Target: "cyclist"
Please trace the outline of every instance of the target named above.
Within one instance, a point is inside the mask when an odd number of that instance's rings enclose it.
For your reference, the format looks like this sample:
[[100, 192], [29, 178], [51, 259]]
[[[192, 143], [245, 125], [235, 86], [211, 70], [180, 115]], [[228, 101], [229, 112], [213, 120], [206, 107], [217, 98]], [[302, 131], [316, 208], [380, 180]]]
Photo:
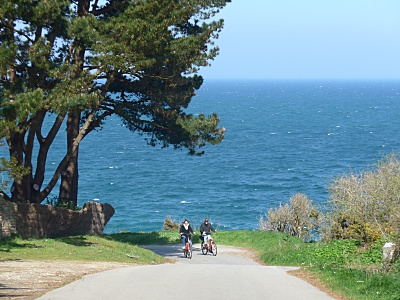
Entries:
[[216, 232], [211, 223], [209, 223], [207, 217], [202, 225], [201, 223], [200, 230], [200, 232], [203, 238], [204, 244], [203, 242], [203, 246], [206, 246], [208, 249], [210, 237], [211, 235], [211, 231], [214, 232]]
[[[192, 228], [187, 219], [186, 218], [180, 228], [180, 232], [183, 249], [185, 249], [186, 239], [189, 235], [190, 237], [190, 233], [195, 234], [195, 233]], [[192, 242], [190, 238], [190, 244], [192, 247]]]

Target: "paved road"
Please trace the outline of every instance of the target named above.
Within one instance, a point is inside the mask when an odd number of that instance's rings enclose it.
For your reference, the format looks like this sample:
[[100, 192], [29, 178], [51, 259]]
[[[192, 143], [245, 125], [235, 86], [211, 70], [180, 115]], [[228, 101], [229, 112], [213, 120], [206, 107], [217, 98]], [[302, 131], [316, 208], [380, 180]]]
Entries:
[[243, 300], [274, 299], [285, 300], [332, 300], [333, 298], [304, 281], [287, 273], [287, 271], [296, 268], [271, 266], [263, 266], [244, 256], [245, 250], [226, 246], [218, 246], [218, 256], [203, 255], [200, 250], [199, 245], [195, 245], [192, 259], [183, 258], [179, 245], [154, 245], [145, 247], [163, 256], [176, 260], [176, 263], [160, 265], [126, 267], [85, 276], [81, 279], [46, 294], [38, 299], [43, 300], [82, 300], [119, 299], [123, 300], [132, 299], [204, 299], [211, 300], [216, 299]]

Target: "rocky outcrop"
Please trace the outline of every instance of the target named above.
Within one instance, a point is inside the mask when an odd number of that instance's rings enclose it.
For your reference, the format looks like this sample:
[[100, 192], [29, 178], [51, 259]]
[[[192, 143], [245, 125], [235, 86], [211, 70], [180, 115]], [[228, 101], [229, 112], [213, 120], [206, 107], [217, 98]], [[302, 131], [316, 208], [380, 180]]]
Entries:
[[[113, 215], [115, 211], [113, 207], [107, 203], [103, 204], [95, 202], [86, 202], [81, 210], [75, 211], [64, 208], [53, 209], [51, 205], [11, 203], [3, 200], [0, 206], [4, 209], [0, 209], [1, 227], [1, 233], [0, 237], [10, 236], [12, 234], [17, 234], [24, 238], [35, 237], [33, 238], [50, 237], [56, 237], [76, 235], [102, 235], [106, 225]], [[10, 207], [8, 210], [2, 207]]]

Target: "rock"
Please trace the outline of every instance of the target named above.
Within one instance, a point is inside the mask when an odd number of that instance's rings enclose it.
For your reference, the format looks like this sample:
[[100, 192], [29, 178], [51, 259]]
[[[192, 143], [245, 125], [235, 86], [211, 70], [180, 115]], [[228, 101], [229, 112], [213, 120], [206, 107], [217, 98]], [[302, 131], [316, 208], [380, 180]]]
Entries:
[[19, 235], [23, 238], [27, 238], [32, 237], [37, 238], [48, 237], [50, 238], [55, 237], [77, 235], [103, 235], [104, 228], [115, 212], [114, 208], [108, 203], [103, 204], [95, 202], [86, 202], [81, 210], [75, 211], [64, 208], [58, 208], [54, 210], [51, 205], [31, 204], [24, 204], [20, 203], [16, 205], [16, 210], [10, 210], [10, 214], [6, 216], [2, 216], [2, 219], [10, 220], [15, 219], [15, 222], [8, 222], [15, 225], [14, 229], [6, 231], [3, 224], [2, 229], [2, 237], [15, 233]]

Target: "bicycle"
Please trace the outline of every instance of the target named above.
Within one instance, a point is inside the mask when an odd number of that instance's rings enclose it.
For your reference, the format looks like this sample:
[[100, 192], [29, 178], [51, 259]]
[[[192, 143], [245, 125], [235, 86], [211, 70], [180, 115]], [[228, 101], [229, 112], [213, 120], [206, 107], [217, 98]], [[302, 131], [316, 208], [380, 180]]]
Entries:
[[203, 241], [201, 244], [202, 254], [205, 255], [209, 252], [213, 254], [213, 256], [216, 256], [217, 254], [217, 246], [213, 239], [211, 235], [209, 237], [209, 243], [208, 245], [204, 245], [204, 238]]
[[191, 236], [186, 234], [185, 233], [186, 238], [185, 247], [183, 250], [184, 257], [187, 258], [191, 259], [192, 257], [192, 247], [190, 242], [191, 240]]

